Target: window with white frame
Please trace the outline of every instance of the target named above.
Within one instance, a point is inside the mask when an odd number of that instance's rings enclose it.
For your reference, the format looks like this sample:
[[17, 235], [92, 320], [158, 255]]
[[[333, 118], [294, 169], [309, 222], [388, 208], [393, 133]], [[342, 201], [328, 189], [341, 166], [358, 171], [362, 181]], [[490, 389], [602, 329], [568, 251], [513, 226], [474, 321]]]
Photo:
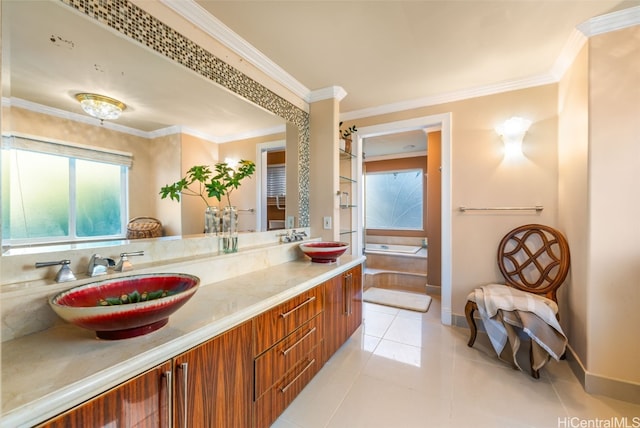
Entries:
[[423, 230], [423, 179], [424, 175], [422, 169], [412, 169], [408, 170], [376, 172], [366, 173], [365, 180], [365, 196], [366, 228], [371, 229], [394, 230]]
[[128, 213], [127, 199], [128, 169], [132, 161], [131, 154], [59, 142], [47, 141], [19, 136], [3, 136], [2, 153], [2, 240], [4, 245], [12, 245], [121, 238], [125, 236]]

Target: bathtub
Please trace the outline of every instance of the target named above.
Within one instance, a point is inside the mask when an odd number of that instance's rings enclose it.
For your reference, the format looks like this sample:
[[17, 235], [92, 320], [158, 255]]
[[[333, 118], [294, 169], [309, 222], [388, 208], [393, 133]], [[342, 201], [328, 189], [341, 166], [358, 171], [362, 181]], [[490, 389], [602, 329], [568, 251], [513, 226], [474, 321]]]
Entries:
[[365, 243], [365, 252], [375, 252], [394, 253], [411, 254], [415, 254], [422, 250], [420, 246], [399, 245], [393, 244], [387, 244], [369, 243]]
[[422, 294], [426, 294], [427, 290], [427, 277], [426, 273], [419, 273], [399, 272], [383, 270], [379, 270], [370, 268], [365, 268], [364, 285], [365, 290], [371, 287], [417, 293]]
[[421, 293], [426, 293], [427, 287], [427, 249], [419, 246], [394, 244], [374, 243], [365, 243], [365, 250], [366, 258], [364, 276], [364, 289], [372, 287]]

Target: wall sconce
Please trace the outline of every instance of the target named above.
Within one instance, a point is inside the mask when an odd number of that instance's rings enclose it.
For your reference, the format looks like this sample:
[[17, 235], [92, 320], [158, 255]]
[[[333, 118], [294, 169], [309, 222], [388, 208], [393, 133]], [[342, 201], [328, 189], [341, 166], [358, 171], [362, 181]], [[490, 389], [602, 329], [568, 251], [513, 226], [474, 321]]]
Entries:
[[120, 101], [106, 96], [89, 93], [79, 93], [74, 96], [80, 103], [83, 110], [88, 114], [102, 121], [106, 119], [116, 119], [121, 115], [122, 111], [126, 109], [126, 105]]
[[522, 143], [524, 136], [532, 123], [530, 120], [519, 117], [512, 117], [500, 125], [495, 128], [496, 131], [501, 137], [505, 146], [505, 156], [510, 157], [518, 155], [522, 156]]

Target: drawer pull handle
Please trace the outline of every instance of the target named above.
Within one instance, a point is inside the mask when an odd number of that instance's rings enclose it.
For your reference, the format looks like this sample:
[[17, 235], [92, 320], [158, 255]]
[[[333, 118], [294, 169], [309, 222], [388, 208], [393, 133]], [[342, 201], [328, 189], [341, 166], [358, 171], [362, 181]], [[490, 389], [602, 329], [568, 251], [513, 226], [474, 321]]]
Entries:
[[173, 396], [172, 389], [173, 391], [172, 378], [172, 371], [169, 370], [164, 373], [165, 381], [166, 393], [167, 403], [166, 401], [167, 413], [167, 422], [166, 427], [173, 427]]
[[309, 362], [299, 374], [290, 382], [285, 386], [279, 389], [281, 393], [285, 393], [302, 375], [315, 363], [315, 359], [314, 359]]
[[183, 417], [183, 427], [186, 428], [188, 427], [188, 402], [189, 404], [188, 397], [188, 363], [181, 363], [179, 367], [183, 373], [183, 386], [182, 384], [183, 392], [183, 410], [184, 408]]
[[284, 350], [281, 351], [282, 355], [285, 356], [289, 353], [298, 345], [303, 341], [309, 336], [315, 332], [317, 328], [315, 327], [314, 327], [310, 330], [303, 336], [294, 343], [288, 348]]
[[284, 319], [285, 319], [291, 315], [291, 314], [309, 303], [314, 302], [312, 301], [316, 300], [316, 296], [311, 296], [303, 302], [289, 311], [285, 313], [281, 313], [280, 316]]

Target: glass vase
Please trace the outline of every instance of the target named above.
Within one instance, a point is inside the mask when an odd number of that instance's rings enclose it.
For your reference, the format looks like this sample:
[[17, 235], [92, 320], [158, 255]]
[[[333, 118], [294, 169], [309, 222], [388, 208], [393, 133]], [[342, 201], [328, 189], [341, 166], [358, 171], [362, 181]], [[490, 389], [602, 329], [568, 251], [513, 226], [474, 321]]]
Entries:
[[238, 251], [238, 236], [237, 223], [238, 217], [236, 206], [227, 206], [223, 208], [222, 223], [223, 227], [222, 230], [222, 251], [225, 253], [233, 253]]
[[204, 230], [205, 235], [217, 235], [219, 231], [219, 215], [217, 207], [212, 207], [208, 206], [205, 211], [205, 215]]

